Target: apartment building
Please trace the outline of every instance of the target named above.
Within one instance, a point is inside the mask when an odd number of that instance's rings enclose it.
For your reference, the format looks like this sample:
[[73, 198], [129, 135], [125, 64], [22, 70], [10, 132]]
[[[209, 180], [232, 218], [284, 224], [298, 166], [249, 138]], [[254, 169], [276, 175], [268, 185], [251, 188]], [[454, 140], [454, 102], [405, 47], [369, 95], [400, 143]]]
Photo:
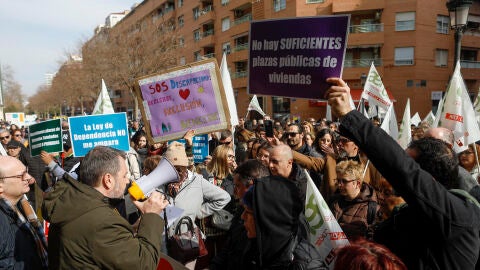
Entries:
[[[386, 89], [394, 100], [397, 116], [402, 115], [407, 99], [410, 98], [412, 115], [417, 111], [422, 118], [431, 110], [435, 110], [453, 71], [454, 45], [454, 36], [449, 27], [449, 15], [444, 1], [414, 0], [230, 0], [145, 0], [135, 8], [116, 25], [124, 27], [146, 20], [170, 20], [175, 22], [175, 30], [178, 35], [177, 64], [182, 65], [205, 58], [215, 57], [220, 64], [223, 52], [226, 52], [238, 111], [241, 116], [246, 114], [251, 95], [247, 93], [248, 71], [249, 28], [252, 20], [345, 14], [351, 14], [347, 49], [344, 63], [343, 76], [350, 86], [355, 100], [359, 99], [362, 87], [372, 61], [381, 76]], [[480, 2], [476, 1], [470, 9], [468, 29], [463, 35], [461, 54], [462, 73], [471, 96], [476, 96], [480, 83]], [[259, 97], [260, 103], [266, 113], [275, 117], [324, 117], [326, 112], [325, 103], [314, 100], [287, 98], [272, 96]], [[113, 99], [116, 108], [132, 111], [131, 95], [121, 93], [126, 90], [117, 90]]]

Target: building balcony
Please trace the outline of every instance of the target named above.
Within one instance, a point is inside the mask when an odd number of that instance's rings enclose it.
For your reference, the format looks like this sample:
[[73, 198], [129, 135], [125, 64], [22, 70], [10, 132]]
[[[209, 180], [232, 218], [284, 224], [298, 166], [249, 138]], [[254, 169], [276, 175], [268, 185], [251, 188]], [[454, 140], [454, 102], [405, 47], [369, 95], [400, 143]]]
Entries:
[[247, 71], [236, 71], [238, 72], [231, 73], [232, 85], [233, 88], [239, 88], [246, 87], [247, 83], [248, 73]]
[[[368, 74], [372, 62], [372, 60], [377, 70], [377, 71], [383, 74], [383, 62], [381, 58], [377, 58], [373, 59], [353, 59], [344, 61], [344, 66], [342, 74], [343, 79], [348, 80], [358, 80], [360, 84], [360, 76], [363, 74]], [[358, 86], [353, 85], [354, 88]]]
[[214, 36], [214, 32], [213, 30], [209, 30], [202, 33], [199, 40], [197, 42], [197, 46], [200, 47], [211, 47], [213, 46], [215, 42]]
[[203, 9], [204, 10], [199, 11], [197, 19], [199, 25], [205, 24], [215, 20], [215, 12], [213, 12], [213, 6], [210, 5]]
[[349, 60], [345, 59], [344, 64], [344, 68], [349, 68], [366, 67], [370, 67], [372, 62], [374, 63], [374, 66], [382, 66], [382, 59], [378, 58], [374, 58], [376, 59], [353, 59]]
[[478, 80], [480, 77], [480, 62], [476, 61], [468, 61], [462, 60], [460, 61], [462, 77], [466, 80]]
[[332, 1], [332, 11], [334, 14], [339, 13], [350, 13], [353, 11], [371, 10], [378, 9], [384, 9], [385, 7], [385, 0], [371, 0], [367, 1], [363, 0], [351, 0], [349, 1]]
[[358, 25], [350, 26], [349, 31], [350, 33], [348, 39], [348, 47], [354, 46], [358, 46], [366, 44], [384, 44], [384, 39], [383, 24], [371, 24], [369, 25]]
[[239, 18], [235, 19], [232, 23], [233, 26], [242, 24], [248, 22], [250, 22], [252, 19], [252, 14], [250, 13], [251, 14], [247, 14]]
[[241, 23], [239, 24], [232, 24], [230, 28], [228, 33], [232, 36], [235, 36], [239, 34], [240, 33], [249, 32], [250, 28], [250, 23]]
[[[236, 62], [247, 61], [248, 59], [248, 42], [245, 49], [238, 49], [238, 46], [233, 49], [230, 55], [230, 57], [231, 61]], [[240, 47], [243, 48], [245, 47]]]
[[461, 43], [462, 47], [479, 48], [480, 48], [480, 44], [478, 41], [480, 37], [480, 32], [476, 32], [466, 31], [462, 37], [462, 39]]

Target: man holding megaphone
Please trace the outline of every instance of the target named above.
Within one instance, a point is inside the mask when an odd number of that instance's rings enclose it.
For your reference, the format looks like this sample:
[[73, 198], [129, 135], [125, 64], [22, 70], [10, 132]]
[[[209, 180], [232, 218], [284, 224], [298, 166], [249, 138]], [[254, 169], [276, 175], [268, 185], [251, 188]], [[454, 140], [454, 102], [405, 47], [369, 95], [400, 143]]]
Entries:
[[153, 191], [145, 201], [134, 201], [135, 206], [143, 213], [142, 219], [136, 233], [133, 228], [115, 209], [115, 204], [122, 201], [126, 187], [129, 182], [124, 152], [106, 146], [97, 146], [88, 153], [81, 162], [78, 173], [78, 181], [74, 179], [68, 174], [64, 174], [63, 180], [57, 182], [52, 191], [46, 195], [42, 209], [44, 218], [50, 222], [49, 235], [49, 269], [156, 269], [160, 258], [160, 250], [164, 225], [164, 221], [159, 215], [169, 203], [163, 194]]

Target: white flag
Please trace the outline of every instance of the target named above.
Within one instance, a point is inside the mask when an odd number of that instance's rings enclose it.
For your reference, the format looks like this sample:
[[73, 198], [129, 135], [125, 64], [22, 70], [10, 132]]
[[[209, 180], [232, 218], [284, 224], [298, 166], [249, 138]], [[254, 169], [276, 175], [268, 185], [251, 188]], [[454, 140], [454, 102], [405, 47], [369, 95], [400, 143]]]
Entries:
[[99, 96], [96, 102], [95, 106], [93, 110], [92, 115], [103, 114], [108, 114], [115, 113], [113, 107], [107, 88], [103, 79], [102, 80], [102, 88]]
[[480, 87], [478, 92], [477, 95], [477, 96], [474, 102], [474, 109], [477, 123], [480, 123]]
[[453, 131], [455, 143], [454, 144], [454, 149], [456, 153], [460, 153], [468, 148], [468, 145], [480, 140], [480, 130], [475, 118], [475, 113], [471, 102], [464, 82], [460, 72], [460, 62], [458, 61], [453, 75], [448, 86], [445, 96], [443, 106], [439, 109], [441, 113], [439, 118], [438, 127], [444, 127]]
[[376, 105], [374, 105], [370, 104], [368, 111], [369, 116], [373, 118], [373, 117], [378, 116], [378, 111], [377, 113]]
[[398, 139], [397, 141], [402, 148], [405, 149], [407, 148], [412, 139], [411, 132], [411, 128], [410, 107], [410, 99], [407, 99], [407, 101], [402, 121], [400, 127]]
[[260, 106], [256, 95], [255, 94], [252, 98], [248, 107], [248, 111], [254, 110], [258, 112], [263, 116], [265, 115], [265, 114], [261, 108]]
[[398, 128], [397, 121], [394, 109], [393, 104], [392, 104], [385, 114], [385, 116], [381, 125], [381, 128], [395, 140], [399, 139], [398, 138]]
[[438, 127], [439, 121], [440, 121], [440, 117], [442, 112], [440, 111], [442, 110], [445, 99], [445, 95], [439, 102], [436, 113], [435, 115], [433, 125], [432, 123], [431, 127]]
[[230, 123], [233, 127], [239, 124], [237, 109], [234, 96], [234, 91], [232, 85], [231, 79], [227, 64], [225, 51], [224, 53], [220, 67], [220, 69], [221, 77], [225, 92], [228, 106], [230, 115]]
[[387, 110], [392, 103], [388, 96], [387, 92], [384, 86], [380, 76], [377, 71], [372, 61], [372, 63], [367, 77], [367, 79], [364, 88], [364, 90], [361, 97], [369, 101], [370, 106], [377, 105], [383, 109]]
[[326, 109], [326, 120], [331, 121], [332, 121], [332, 119], [331, 106], [327, 104]]
[[370, 117], [366, 108], [365, 107], [365, 101], [362, 97], [360, 101], [360, 102], [359, 106], [360, 104], [359, 108], [360, 112], [367, 118], [371, 118]]
[[422, 121], [426, 123], [431, 127], [432, 127], [435, 121], [435, 116], [431, 110], [427, 115]]
[[329, 269], [333, 269], [335, 258], [334, 249], [344, 246], [349, 244], [347, 237], [334, 217], [326, 202], [316, 187], [308, 172], [306, 170], [307, 180], [306, 199], [305, 214], [306, 218], [310, 226], [310, 236], [311, 242], [317, 249], [324, 259], [325, 264]]
[[417, 111], [411, 118], [410, 120], [411, 124], [416, 125], [414, 126], [418, 126], [420, 124], [421, 120], [420, 116], [419, 115]]

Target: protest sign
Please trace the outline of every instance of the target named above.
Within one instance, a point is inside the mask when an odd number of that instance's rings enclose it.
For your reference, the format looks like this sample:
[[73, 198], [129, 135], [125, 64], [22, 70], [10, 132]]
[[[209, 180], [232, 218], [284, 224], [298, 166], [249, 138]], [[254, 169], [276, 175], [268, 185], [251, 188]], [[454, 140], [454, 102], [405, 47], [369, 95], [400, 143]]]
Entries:
[[[201, 135], [195, 135], [192, 139], [192, 141], [193, 145], [192, 150], [194, 157], [194, 162], [197, 163], [202, 163], [204, 159], [209, 153], [208, 134], [203, 134]], [[184, 144], [186, 143], [185, 139], [178, 139], [180, 140], [175, 140], [177, 141]]]
[[[324, 93], [329, 87], [325, 80], [329, 77], [341, 77], [347, 41], [347, 35], [350, 15], [340, 15], [336, 16], [308, 17], [299, 18], [253, 21], [250, 30], [249, 75], [249, 94], [269, 95], [315, 99], [324, 99]], [[272, 31], [272, 29], [281, 29], [281, 31]]]
[[181, 138], [189, 130], [194, 129], [198, 134], [227, 129], [230, 117], [219, 69], [215, 59], [210, 59], [175, 68], [160, 74], [143, 77], [137, 80], [137, 96], [142, 100], [141, 105], [142, 115], [149, 139], [155, 142], [162, 142]]
[[80, 157], [84, 156], [93, 148], [98, 145], [108, 146], [120, 150], [125, 151], [129, 151], [129, 139], [127, 125], [126, 113], [116, 113], [112, 114], [95, 115], [71, 117], [69, 118], [70, 134], [70, 138], [72, 142], [73, 154], [76, 157]]
[[61, 121], [60, 119], [51, 120], [45, 121], [35, 124], [29, 125], [29, 138], [30, 152], [31, 156], [36, 156], [40, 155], [41, 151], [45, 151], [49, 153], [62, 152], [63, 150], [62, 136]]

